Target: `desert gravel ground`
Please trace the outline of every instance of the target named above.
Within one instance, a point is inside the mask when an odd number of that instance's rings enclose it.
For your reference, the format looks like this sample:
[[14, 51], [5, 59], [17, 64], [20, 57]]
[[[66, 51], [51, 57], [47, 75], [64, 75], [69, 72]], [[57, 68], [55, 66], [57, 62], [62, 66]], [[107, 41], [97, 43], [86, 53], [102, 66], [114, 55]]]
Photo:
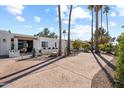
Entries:
[[[58, 87], [71, 87], [69, 88], [75, 87], [79, 87], [79, 88], [83, 87], [90, 88], [92, 84], [92, 80], [94, 76], [97, 72], [101, 70], [101, 68], [100, 66], [94, 57], [91, 53], [80, 53], [80, 54], [67, 57], [64, 58], [58, 57], [57, 58], [46, 61], [47, 59], [42, 58], [42, 57], [31, 59], [21, 61], [17, 62], [12, 61], [0, 68], [0, 81], [1, 87], [5, 87], [20, 88], [24, 88], [31, 87], [29, 88], [36, 87], [40, 87], [40, 88], [44, 87], [48, 88], [53, 87], [53, 88]], [[101, 55], [109, 61], [110, 61], [114, 58], [113, 57], [106, 55]], [[103, 67], [107, 66], [106, 65], [106, 64], [99, 56], [98, 59]], [[0, 58], [0, 65], [4, 63], [2, 58], [2, 62]], [[11, 58], [10, 62], [12, 60]]]
[[[115, 67], [114, 69], [112, 68], [108, 65], [107, 65], [103, 68], [105, 69], [107, 69], [105, 70], [109, 73], [109, 77], [111, 77], [112, 78], [108, 78], [104, 70], [102, 69], [95, 74], [92, 80], [92, 87], [95, 88], [112, 88], [114, 83], [115, 82], [110, 79], [113, 79], [114, 81], [114, 77]], [[113, 61], [112, 59], [110, 63], [114, 66], [116, 67], [116, 59], [112, 54], [111, 56], [113, 57]]]

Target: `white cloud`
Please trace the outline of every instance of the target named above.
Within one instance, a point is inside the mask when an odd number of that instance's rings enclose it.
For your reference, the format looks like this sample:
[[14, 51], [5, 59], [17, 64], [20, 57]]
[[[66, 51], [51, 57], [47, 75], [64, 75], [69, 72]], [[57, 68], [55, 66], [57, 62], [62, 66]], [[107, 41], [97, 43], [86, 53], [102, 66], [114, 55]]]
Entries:
[[75, 29], [71, 29], [71, 33], [72, 39], [78, 39], [85, 40], [89, 40], [91, 36], [91, 26], [89, 25], [77, 25], [73, 28]]
[[41, 27], [37, 29], [42, 30], [45, 29], [43, 28], [45, 27]]
[[66, 5], [61, 5], [61, 14], [62, 18], [66, 18], [66, 16], [68, 12], [68, 6]]
[[35, 22], [40, 22], [41, 18], [37, 16], [34, 17]]
[[63, 23], [68, 24], [68, 20], [66, 19], [67, 20], [63, 20]]
[[7, 10], [10, 14], [15, 15], [21, 15], [24, 8], [24, 6], [22, 5], [9, 5], [7, 6], [6, 7]]
[[[71, 20], [73, 25], [77, 19], [87, 19], [91, 20], [91, 18], [90, 11], [88, 9], [84, 9], [79, 6], [75, 6], [74, 8], [73, 6], [72, 13], [72, 17]], [[69, 6], [65, 5], [61, 5], [61, 16], [63, 20], [63, 23], [67, 24], [67, 22], [69, 14], [69, 8], [70, 10]]]
[[20, 16], [16, 16], [16, 18], [17, 20], [22, 22], [26, 20], [24, 18]]
[[119, 16], [124, 16], [124, 5], [117, 5], [115, 9], [116, 9], [119, 14]]
[[110, 16], [114, 17], [117, 16], [115, 12], [111, 12], [110, 15]]
[[[67, 18], [67, 15], [69, 11], [68, 10], [68, 6], [66, 5], [60, 5], [61, 13], [61, 18], [63, 19]], [[58, 19], [58, 7], [56, 8], [57, 14], [57, 18], [55, 19]]]
[[110, 24], [111, 27], [113, 27], [117, 25], [116, 23], [111, 21]]
[[[105, 22], [102, 22], [102, 23], [103, 28], [107, 27], [106, 26]], [[99, 23], [99, 27], [101, 27], [101, 23]], [[94, 22], [94, 24], [95, 24], [95, 23]]]
[[22, 27], [27, 28], [32, 28], [32, 26], [28, 25], [22, 25]]
[[6, 10], [11, 14], [17, 17], [16, 18], [16, 19], [22, 22], [24, 21], [24, 18], [22, 16], [22, 12], [24, 8], [24, 6], [22, 5], [8, 5], [4, 7], [6, 8]]
[[84, 9], [80, 7], [75, 7], [72, 11], [72, 21], [75, 21], [77, 19], [89, 19], [90, 21], [91, 17], [90, 12], [86, 9]]
[[103, 28], [107, 26], [106, 25], [104, 22], [102, 24]]
[[50, 28], [50, 31], [53, 31], [54, 29], [55, 28]]
[[91, 26], [89, 25], [77, 25], [73, 28], [75, 29], [71, 29], [73, 34], [78, 35], [89, 34], [91, 29]]
[[47, 8], [47, 9], [44, 10], [47, 12], [49, 12], [51, 10]]

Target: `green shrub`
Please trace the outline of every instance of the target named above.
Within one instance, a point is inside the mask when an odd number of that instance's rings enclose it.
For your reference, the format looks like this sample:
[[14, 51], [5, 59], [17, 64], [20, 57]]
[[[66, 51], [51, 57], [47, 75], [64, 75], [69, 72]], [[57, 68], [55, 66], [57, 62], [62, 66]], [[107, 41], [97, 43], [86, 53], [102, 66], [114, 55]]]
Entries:
[[104, 51], [104, 46], [105, 48], [104, 44], [99, 44], [99, 49], [102, 51]]
[[91, 49], [91, 45], [88, 43], [84, 43], [86, 42], [82, 43], [82, 47], [84, 50], [84, 52], [89, 52]]
[[112, 53], [114, 51], [114, 47], [111, 43], [107, 43], [105, 44], [99, 44], [99, 49], [104, 52], [108, 53]]
[[117, 52], [118, 58], [117, 56], [117, 61], [116, 66], [117, 64], [116, 68], [115, 77], [116, 81], [115, 85], [117, 86], [115, 87], [123, 88], [124, 86], [124, 36], [123, 34], [121, 39], [120, 37], [118, 48], [117, 50], [118, 54]]
[[118, 45], [117, 44], [113, 46], [113, 51], [115, 56], [118, 56]]
[[109, 44], [104, 44], [104, 51], [108, 53], [112, 53], [113, 47], [111, 43], [107, 43]]
[[81, 48], [82, 42], [82, 41], [78, 39], [79, 40], [75, 40], [72, 44], [72, 45], [74, 49], [78, 49]]

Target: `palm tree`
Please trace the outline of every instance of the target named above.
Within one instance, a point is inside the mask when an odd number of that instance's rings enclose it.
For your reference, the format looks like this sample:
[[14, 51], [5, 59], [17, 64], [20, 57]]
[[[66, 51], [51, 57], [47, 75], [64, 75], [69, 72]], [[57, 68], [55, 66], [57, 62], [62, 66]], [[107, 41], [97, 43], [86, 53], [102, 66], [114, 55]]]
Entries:
[[71, 20], [72, 8], [72, 4], [70, 7], [69, 17], [68, 30], [68, 38], [67, 51], [67, 55], [70, 55], [70, 30]]
[[65, 41], [65, 38], [66, 30], [63, 30], [64, 39]]
[[61, 23], [61, 12], [60, 5], [58, 5], [58, 17], [59, 21], [58, 19], [59, 23], [59, 46], [58, 55], [61, 56], [62, 52], [62, 51], [61, 44], [62, 46], [61, 39], [61, 28], [62, 30]]
[[110, 9], [108, 5], [105, 5], [104, 7], [104, 11], [103, 12], [106, 16], [106, 29], [108, 33], [108, 13]]
[[[100, 5], [101, 13], [101, 33], [102, 31], [102, 16], [103, 12], [102, 7], [104, 6]], [[102, 41], [102, 33], [100, 34], [101, 38], [101, 43]]]
[[47, 37], [48, 36], [50, 32], [48, 28], [44, 28], [44, 32], [43, 32], [45, 37]]
[[98, 33], [99, 35], [98, 28], [98, 14], [100, 10], [100, 5], [95, 5], [96, 18], [96, 31], [95, 44], [95, 53], [99, 53], [98, 40]]
[[120, 28], [124, 28], [124, 24], [123, 26]]
[[92, 17], [91, 26], [91, 42], [92, 52], [93, 50], [93, 21], [94, 9], [94, 5], [89, 5], [88, 8], [92, 13]]

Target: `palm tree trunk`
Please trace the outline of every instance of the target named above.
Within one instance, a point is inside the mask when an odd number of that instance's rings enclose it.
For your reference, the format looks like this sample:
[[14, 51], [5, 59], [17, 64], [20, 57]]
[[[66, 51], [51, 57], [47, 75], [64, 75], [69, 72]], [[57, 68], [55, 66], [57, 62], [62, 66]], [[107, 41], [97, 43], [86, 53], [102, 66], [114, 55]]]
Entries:
[[107, 33], [108, 31], [108, 16], [106, 12], [106, 21]]
[[61, 45], [61, 28], [62, 30], [61, 23], [61, 14], [60, 5], [58, 5], [58, 13], [59, 25], [59, 46], [58, 55], [61, 56], [62, 52], [61, 47], [62, 43]]
[[91, 28], [91, 41], [92, 42], [91, 45], [92, 43], [91, 47], [93, 52], [93, 44], [94, 46], [93, 41], [93, 8], [92, 10], [92, 21], [91, 25], [92, 23]]
[[101, 44], [102, 42], [102, 11], [103, 13], [102, 9], [102, 5], [101, 8]]
[[72, 9], [72, 5], [71, 4], [70, 10], [69, 17], [68, 30], [68, 38], [67, 51], [67, 55], [70, 55], [70, 30], [71, 18]]
[[98, 6], [94, 7], [96, 8], [96, 42], [95, 49], [95, 53], [99, 53], [98, 40]]

